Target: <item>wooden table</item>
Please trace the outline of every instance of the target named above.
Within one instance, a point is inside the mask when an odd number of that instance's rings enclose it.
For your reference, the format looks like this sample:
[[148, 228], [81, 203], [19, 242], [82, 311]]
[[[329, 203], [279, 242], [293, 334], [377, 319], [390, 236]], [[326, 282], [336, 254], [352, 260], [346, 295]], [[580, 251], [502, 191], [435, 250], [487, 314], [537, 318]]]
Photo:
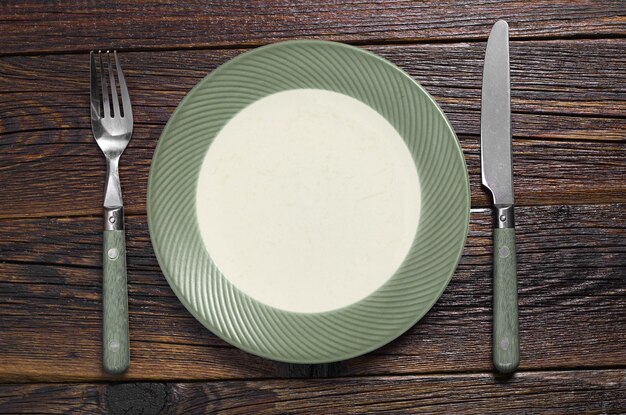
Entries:
[[[168, 413], [288, 414], [313, 413], [626, 413], [626, 3], [622, 1], [400, 1], [202, 1], [192, 2], [122, 1], [109, 4], [91, 1], [53, 2], [29, 0], [0, 3], [0, 384], [0, 412], [145, 414]], [[242, 352], [212, 335], [185, 310], [163, 278], [151, 248], [146, 221], [146, 184], [152, 154], [164, 125], [182, 97], [207, 73], [241, 52], [271, 42], [296, 38], [340, 40], [382, 55], [411, 74], [437, 99], [457, 131], [467, 162], [471, 179], [472, 209], [469, 237], [459, 268], [439, 302], [413, 329], [380, 350], [341, 363], [308, 366], [277, 363]], [[517, 204], [521, 365], [514, 377], [495, 377], [491, 363], [491, 217], [487, 195], [480, 185], [479, 156], [480, 95], [484, 50], [491, 25], [500, 17], [510, 21], [514, 167]], [[122, 160], [121, 173], [127, 216], [131, 369], [122, 377], [108, 376], [101, 371], [101, 212], [105, 162], [91, 135], [89, 112], [89, 49], [118, 49], [133, 100], [135, 134]]]

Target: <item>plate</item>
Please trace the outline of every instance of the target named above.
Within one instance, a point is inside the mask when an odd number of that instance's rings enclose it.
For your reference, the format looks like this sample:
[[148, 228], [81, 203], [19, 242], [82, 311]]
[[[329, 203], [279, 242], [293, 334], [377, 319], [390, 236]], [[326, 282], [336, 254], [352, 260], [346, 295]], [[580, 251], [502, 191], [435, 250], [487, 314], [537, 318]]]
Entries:
[[453, 129], [431, 96], [406, 73], [381, 57], [352, 46], [326, 41], [288, 41], [255, 49], [230, 60], [199, 82], [180, 103], [163, 132], [152, 161], [148, 187], [148, 220], [152, 243], [160, 266], [170, 286], [190, 313], [217, 336], [250, 353], [276, 360], [297, 363], [321, 363], [341, 360], [364, 354], [395, 339], [424, 316], [444, 291], [460, 259], [468, 228], [470, 202], [468, 177], [463, 155]]

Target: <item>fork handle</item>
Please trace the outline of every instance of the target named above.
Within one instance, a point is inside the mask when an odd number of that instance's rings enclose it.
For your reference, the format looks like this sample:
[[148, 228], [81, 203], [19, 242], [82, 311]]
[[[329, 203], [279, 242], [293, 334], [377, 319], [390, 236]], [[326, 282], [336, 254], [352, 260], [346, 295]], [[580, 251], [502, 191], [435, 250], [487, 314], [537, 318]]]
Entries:
[[[128, 319], [128, 305], [126, 259], [125, 232], [122, 225], [117, 225], [123, 229], [105, 229], [103, 237], [103, 366], [106, 372], [113, 374], [120, 374], [128, 370], [130, 358]], [[123, 213], [119, 212], [119, 220], [123, 224]]]

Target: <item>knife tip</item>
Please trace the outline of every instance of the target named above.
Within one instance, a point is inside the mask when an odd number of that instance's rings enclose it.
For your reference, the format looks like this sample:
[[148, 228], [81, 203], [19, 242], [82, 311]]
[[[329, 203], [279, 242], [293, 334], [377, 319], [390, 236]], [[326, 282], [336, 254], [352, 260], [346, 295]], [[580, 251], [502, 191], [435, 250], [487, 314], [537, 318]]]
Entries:
[[498, 38], [505, 37], [507, 42], [508, 42], [508, 23], [504, 20], [498, 20], [493, 26], [490, 32], [489, 37], [489, 42], [490, 40], [491, 42], [492, 38]]
[[494, 24], [494, 28], [500, 28], [508, 30], [508, 24], [505, 20], [501, 19]]

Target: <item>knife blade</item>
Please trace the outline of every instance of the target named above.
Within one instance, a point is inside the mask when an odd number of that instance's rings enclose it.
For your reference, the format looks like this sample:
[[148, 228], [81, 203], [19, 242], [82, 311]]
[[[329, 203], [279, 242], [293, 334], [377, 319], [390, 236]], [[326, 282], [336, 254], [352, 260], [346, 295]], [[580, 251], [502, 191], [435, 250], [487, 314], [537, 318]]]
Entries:
[[492, 193], [495, 216], [493, 262], [493, 362], [496, 369], [503, 373], [512, 373], [519, 365], [519, 349], [515, 232], [513, 183], [512, 174], [510, 84], [508, 26], [504, 20], [500, 20], [493, 27], [489, 36], [486, 50], [483, 75], [481, 110], [481, 164], [482, 184]]

